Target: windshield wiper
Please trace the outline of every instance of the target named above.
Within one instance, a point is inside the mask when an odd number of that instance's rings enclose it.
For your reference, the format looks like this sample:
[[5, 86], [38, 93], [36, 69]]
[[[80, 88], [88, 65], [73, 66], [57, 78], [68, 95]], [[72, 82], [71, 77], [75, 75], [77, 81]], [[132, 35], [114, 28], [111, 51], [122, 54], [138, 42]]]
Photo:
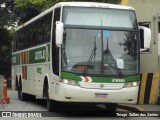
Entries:
[[[116, 69], [118, 72], [119, 76], [121, 76], [122, 78], [123, 75], [121, 71], [116, 62], [116, 61], [113, 56], [109, 48], [108, 47], [108, 39], [107, 37], [107, 41], [106, 50], [103, 52], [106, 54], [108, 55], [106, 56], [110, 55], [110, 57], [116, 67]], [[108, 58], [108, 57], [107, 56], [107, 58]]]
[[96, 45], [96, 37], [95, 35], [94, 47], [88, 60], [85, 68], [84, 67], [83, 75], [85, 76], [87, 74], [89, 62], [90, 63], [92, 60], [94, 56], [94, 61], [95, 63], [96, 53], [97, 48]]

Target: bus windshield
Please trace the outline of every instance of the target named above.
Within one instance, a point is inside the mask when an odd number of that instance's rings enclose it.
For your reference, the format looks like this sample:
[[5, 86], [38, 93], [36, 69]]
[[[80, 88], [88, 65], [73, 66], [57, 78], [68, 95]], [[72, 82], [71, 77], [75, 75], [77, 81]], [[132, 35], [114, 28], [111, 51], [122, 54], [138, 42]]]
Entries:
[[[78, 21], [69, 18], [65, 18], [70, 14], [69, 10], [74, 13], [71, 9], [75, 9], [77, 8], [68, 8], [67, 6], [66, 13], [64, 10], [63, 21], [65, 25], [64, 32], [65, 32], [62, 47], [62, 71], [65, 71], [79, 74], [100, 75], [131, 75], [139, 73], [139, 51], [138, 38], [139, 40], [138, 30], [132, 30], [136, 28], [136, 19], [130, 20], [126, 17], [126, 25], [122, 24], [122, 23], [111, 20], [113, 23], [104, 24], [105, 18], [99, 20], [102, 24], [98, 24], [98, 19], [91, 23], [87, 22], [89, 19], [93, 20], [89, 16], [84, 20], [82, 20], [86, 23], [81, 23], [79, 20], [82, 14], [77, 17]], [[91, 9], [95, 10], [95, 8], [84, 8], [95, 14]], [[128, 12], [128, 16], [130, 16], [132, 12], [127, 11], [126, 10], [126, 14]], [[107, 16], [108, 11], [103, 9], [102, 11], [107, 11], [105, 15]], [[102, 25], [101, 29], [98, 28]], [[116, 30], [119, 26], [120, 29]], [[125, 28], [131, 28], [129, 29], [122, 29]], [[102, 9], [96, 9], [99, 11]], [[122, 13], [119, 11], [120, 15]], [[97, 16], [98, 14], [100, 12], [97, 12]], [[80, 8], [77, 10], [80, 11]], [[81, 13], [84, 10], [82, 9]], [[73, 17], [73, 13], [71, 16]], [[109, 26], [109, 30], [107, 26]], [[108, 21], [107, 17], [106, 18]]]
[[71, 7], [64, 7], [63, 20], [64, 24], [67, 25], [74, 25], [91, 26], [98, 26], [111, 27], [130, 28], [135, 29], [137, 28], [135, 12], [131, 10], [123, 10], [115, 9], [91, 8], [72, 7]]

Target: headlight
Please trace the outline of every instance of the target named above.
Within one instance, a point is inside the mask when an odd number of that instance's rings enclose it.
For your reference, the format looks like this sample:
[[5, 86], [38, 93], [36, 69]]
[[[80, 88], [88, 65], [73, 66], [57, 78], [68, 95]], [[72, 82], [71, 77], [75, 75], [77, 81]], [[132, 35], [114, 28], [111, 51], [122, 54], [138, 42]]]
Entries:
[[65, 84], [77, 86], [79, 86], [78, 82], [74, 80], [66, 79], [61, 79], [60, 83], [61, 82]]
[[68, 79], [64, 79], [63, 78], [62, 83], [67, 84], [69, 84], [70, 81]]
[[125, 84], [124, 87], [124, 88], [133, 87], [139, 86], [140, 82], [138, 81], [134, 81], [136, 82], [130, 82]]

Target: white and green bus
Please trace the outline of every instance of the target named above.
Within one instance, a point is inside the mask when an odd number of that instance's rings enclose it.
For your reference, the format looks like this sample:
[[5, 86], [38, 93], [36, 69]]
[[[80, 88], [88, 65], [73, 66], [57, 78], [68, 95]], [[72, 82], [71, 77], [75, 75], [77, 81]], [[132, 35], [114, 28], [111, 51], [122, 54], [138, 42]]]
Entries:
[[143, 36], [141, 36], [142, 40], [140, 42], [140, 34], [134, 9], [131, 7], [102, 3], [82, 2], [61, 2], [40, 14], [17, 28], [14, 38], [12, 60], [12, 78], [13, 86], [18, 92], [18, 97], [21, 101], [30, 98], [29, 96], [41, 96], [46, 98], [48, 111], [57, 111], [60, 105], [67, 102], [104, 104], [108, 109], [106, 110], [115, 110], [118, 103], [126, 103], [133, 104], [137, 103], [140, 80], [140, 46], [146, 47], [145, 40], [148, 38], [144, 36], [150, 32], [145, 29], [142, 30]]

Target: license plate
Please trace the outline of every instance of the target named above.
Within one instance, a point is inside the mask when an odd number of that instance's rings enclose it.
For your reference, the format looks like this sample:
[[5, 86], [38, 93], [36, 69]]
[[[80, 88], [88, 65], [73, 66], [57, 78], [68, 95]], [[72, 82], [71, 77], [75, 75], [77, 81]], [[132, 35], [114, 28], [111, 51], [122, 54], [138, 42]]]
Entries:
[[108, 96], [108, 94], [102, 93], [95, 93], [95, 97], [98, 98], [107, 98]]

